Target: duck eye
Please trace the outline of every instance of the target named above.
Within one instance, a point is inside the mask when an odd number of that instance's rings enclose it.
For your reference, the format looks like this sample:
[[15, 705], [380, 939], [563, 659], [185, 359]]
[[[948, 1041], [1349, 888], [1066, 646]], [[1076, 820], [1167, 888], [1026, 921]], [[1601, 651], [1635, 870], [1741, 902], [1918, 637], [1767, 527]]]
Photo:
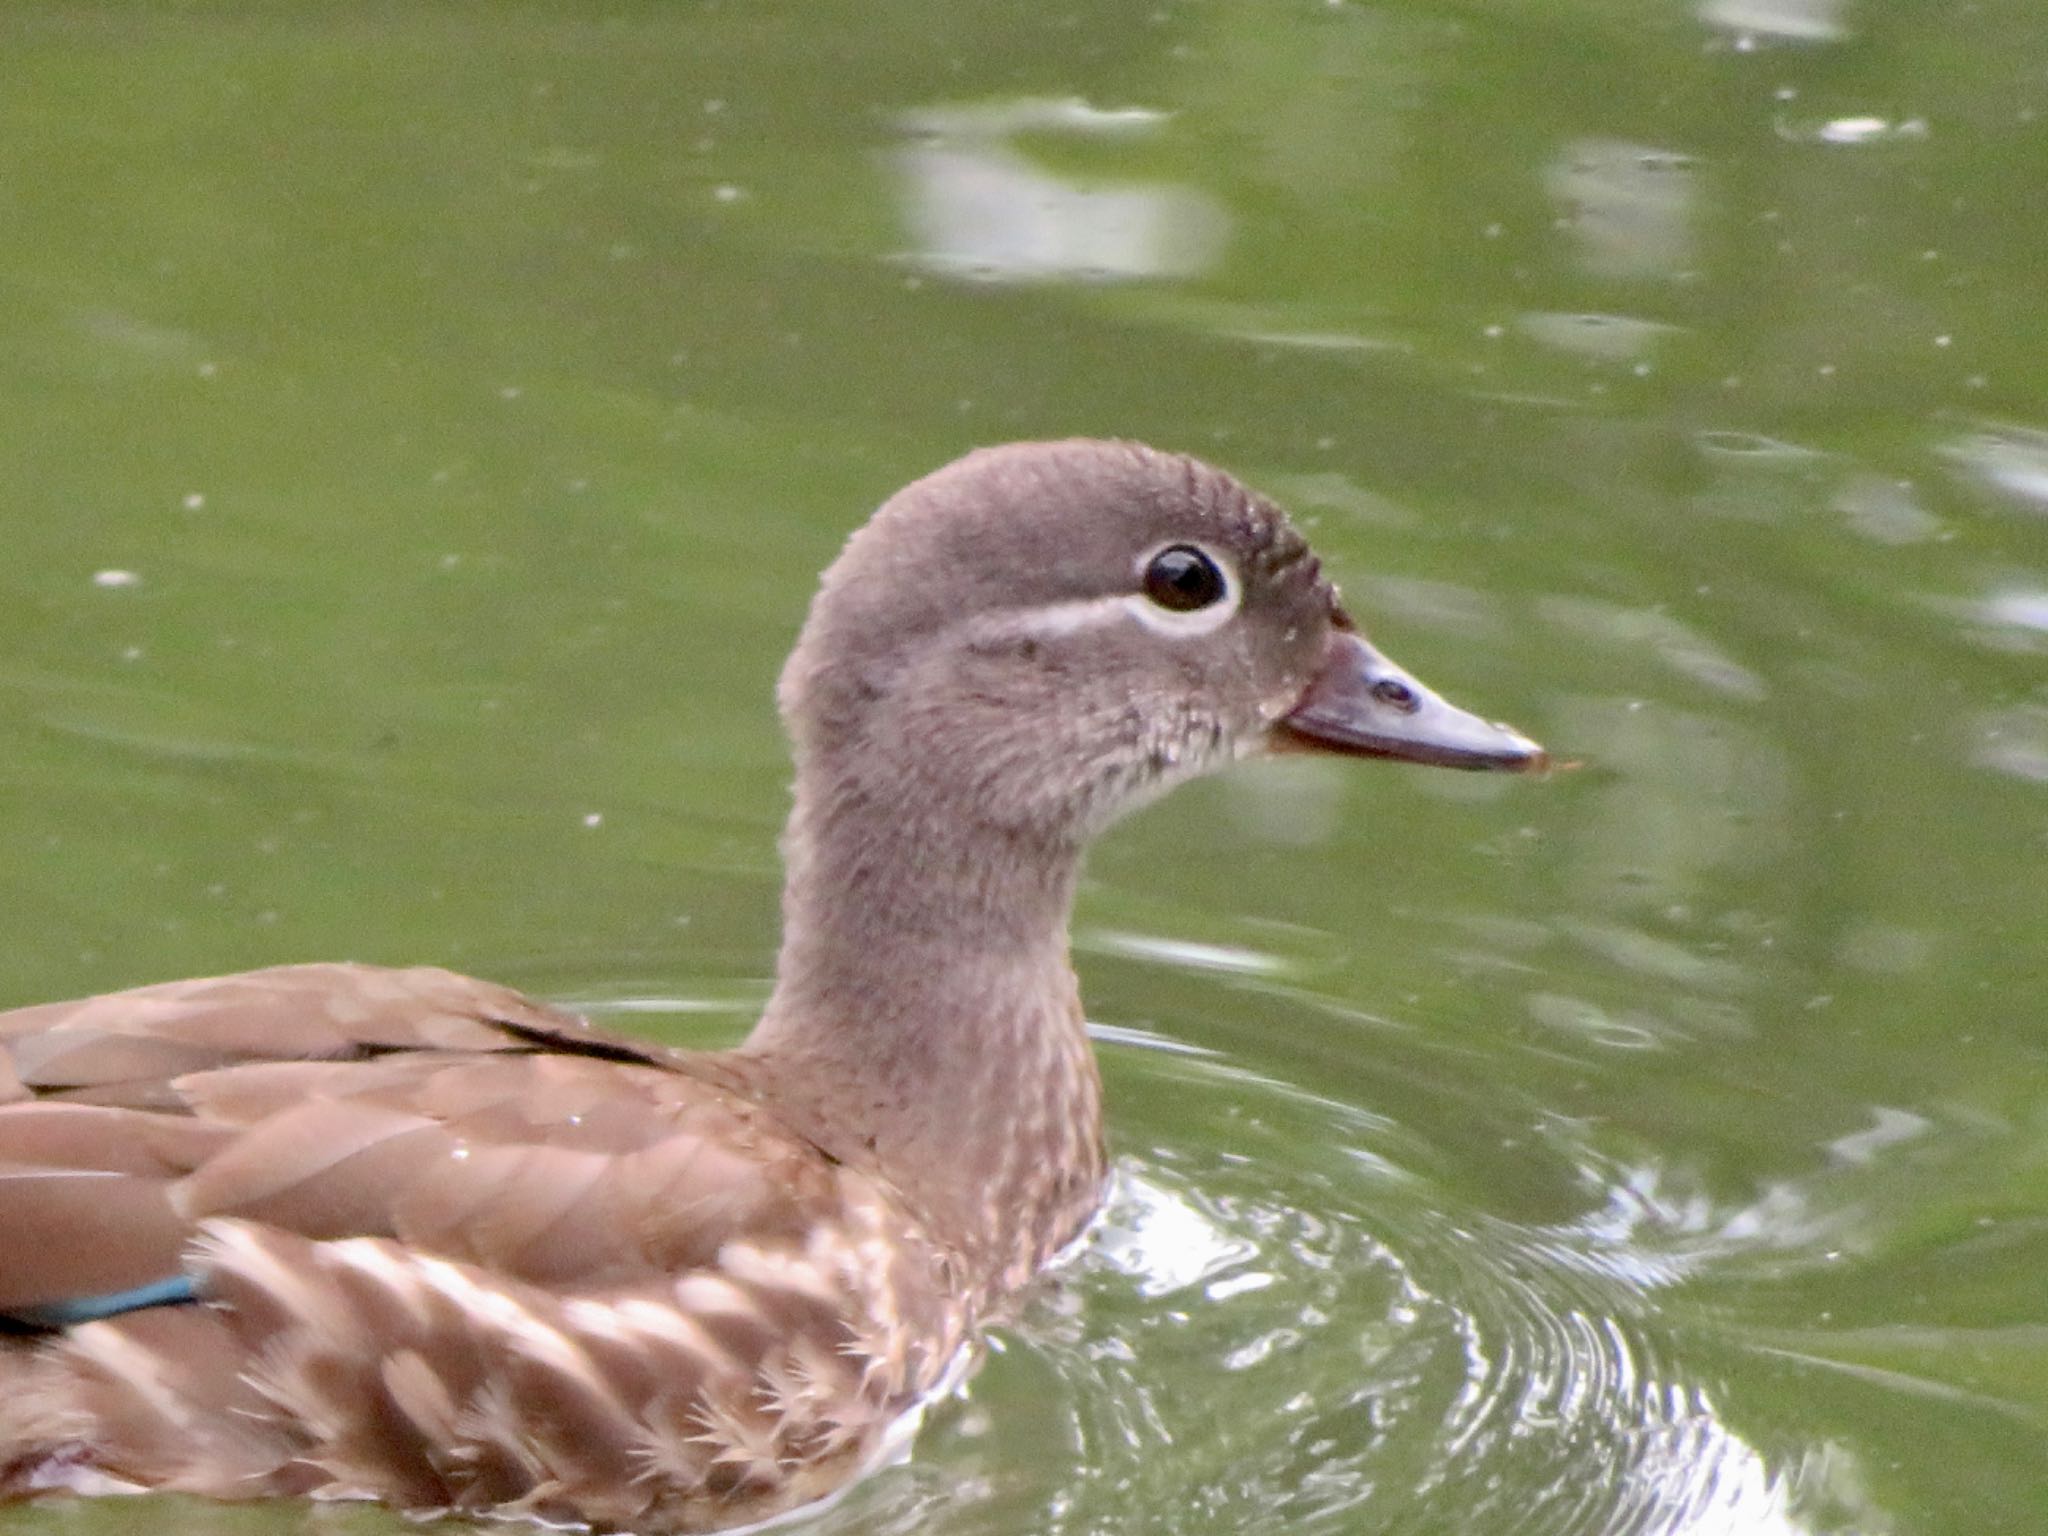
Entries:
[[1145, 596], [1158, 606], [1173, 612], [1189, 612], [1210, 606], [1226, 596], [1227, 584], [1223, 574], [1213, 559], [1193, 545], [1172, 545], [1155, 555], [1145, 569], [1142, 583]]

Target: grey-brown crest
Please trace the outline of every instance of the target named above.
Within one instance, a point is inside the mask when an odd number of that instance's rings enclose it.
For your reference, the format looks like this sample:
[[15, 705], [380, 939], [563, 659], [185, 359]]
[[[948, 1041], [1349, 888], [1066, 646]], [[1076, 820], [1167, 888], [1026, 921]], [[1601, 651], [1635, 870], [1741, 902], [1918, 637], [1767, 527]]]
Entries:
[[1215, 468], [1133, 444], [1079, 441], [986, 449], [916, 482], [886, 503], [826, 574], [780, 688], [797, 764], [778, 981], [760, 1023], [735, 1050], [687, 1054], [612, 1035], [504, 989], [438, 970], [304, 964], [0, 1013], [0, 1496], [168, 1488], [215, 1495], [382, 1499], [407, 1510], [510, 1515], [652, 1533], [743, 1525], [832, 1493], [890, 1450], [922, 1403], [970, 1360], [977, 1333], [1093, 1216], [1104, 1177], [1099, 1087], [1065, 939], [1082, 845], [1130, 804], [1248, 752], [1309, 747], [1470, 767], [1534, 767], [1535, 745], [1445, 704], [1370, 648], [1280, 510]]

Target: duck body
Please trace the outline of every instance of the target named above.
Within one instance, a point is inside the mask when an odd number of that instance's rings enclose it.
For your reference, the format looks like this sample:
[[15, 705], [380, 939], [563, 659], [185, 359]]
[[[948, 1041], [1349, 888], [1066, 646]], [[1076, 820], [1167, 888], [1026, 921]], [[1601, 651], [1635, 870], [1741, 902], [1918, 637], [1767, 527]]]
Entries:
[[1216, 469], [1136, 445], [1079, 441], [984, 450], [919, 481], [887, 502], [828, 571], [780, 687], [797, 766], [777, 982], [761, 1021], [735, 1050], [689, 1053], [617, 1036], [505, 989], [438, 970], [304, 964], [0, 1012], [0, 1496], [170, 1489], [222, 1497], [373, 1498], [409, 1511], [487, 1514], [648, 1533], [747, 1525], [830, 1495], [898, 1447], [921, 1406], [968, 1362], [980, 1331], [1093, 1217], [1104, 1186], [1101, 1093], [1065, 937], [1083, 847], [1116, 815], [1193, 775], [1282, 746], [1513, 770], [1542, 762], [1534, 743], [1449, 707], [1366, 646], [1280, 511]]
[[[610, 1037], [507, 991], [438, 970], [312, 964], [158, 987], [0, 1016], [7, 1051], [31, 1082], [0, 1087], [0, 1201], [11, 1235], [0, 1304], [27, 1332], [0, 1353], [0, 1432], [10, 1489], [156, 1487], [224, 1496], [376, 1497], [409, 1509], [510, 1512], [621, 1529], [692, 1529], [771, 1514], [825, 1494], [887, 1449], [892, 1428], [946, 1377], [1004, 1278], [933, 1238], [929, 1221], [858, 1148], [832, 1154], [761, 1104], [781, 1097], [774, 1068], [732, 1053], [684, 1053]], [[186, 1281], [192, 1305], [127, 1305], [166, 1276]], [[1079, 1200], [1047, 1224], [1047, 1241], [1087, 1219]]]

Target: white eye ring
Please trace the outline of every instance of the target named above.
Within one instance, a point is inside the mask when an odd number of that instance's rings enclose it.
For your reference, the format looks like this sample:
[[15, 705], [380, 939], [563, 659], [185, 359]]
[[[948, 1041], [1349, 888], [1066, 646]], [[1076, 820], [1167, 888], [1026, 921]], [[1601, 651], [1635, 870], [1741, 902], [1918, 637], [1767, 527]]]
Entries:
[[1242, 584], [1232, 563], [1212, 548], [1186, 540], [1176, 540], [1145, 552], [1137, 564], [1138, 577], [1142, 587], [1157, 561], [1171, 551], [1186, 550], [1199, 556], [1223, 583], [1219, 597], [1198, 607], [1183, 609], [1170, 608], [1142, 591], [1123, 600], [1125, 608], [1153, 631], [1178, 638], [1212, 633], [1234, 618], [1242, 603]]

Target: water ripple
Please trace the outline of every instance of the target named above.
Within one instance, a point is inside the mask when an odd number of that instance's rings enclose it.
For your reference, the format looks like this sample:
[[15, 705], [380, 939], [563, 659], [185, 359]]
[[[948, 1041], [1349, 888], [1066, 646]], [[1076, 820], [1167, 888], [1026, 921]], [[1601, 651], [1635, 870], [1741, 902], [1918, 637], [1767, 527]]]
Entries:
[[[1171, 1100], [1157, 1148], [1120, 1160], [1113, 1200], [1091, 1243], [1021, 1320], [971, 1390], [972, 1406], [921, 1448], [961, 1475], [958, 1458], [986, 1455], [987, 1517], [952, 1527], [1076, 1532], [1357, 1529], [1391, 1532], [1458, 1530], [1681, 1536], [1802, 1531], [1811, 1489], [1839, 1481], [1839, 1457], [1818, 1449], [1776, 1465], [1733, 1426], [1661, 1313], [1661, 1296], [1719, 1256], [1812, 1237], [1795, 1212], [1744, 1222], [1640, 1170], [1586, 1169], [1598, 1189], [1584, 1216], [1531, 1226], [1460, 1208], [1456, 1195], [1412, 1169], [1433, 1161], [1425, 1146], [1401, 1150], [1402, 1130], [1210, 1058], [1111, 1051], [1122, 1100]], [[993, 1424], [1033, 1445], [1063, 1444], [1072, 1470], [1048, 1489], [957, 1430]], [[1202, 1150], [1172, 1142], [1168, 1124], [1230, 1125]], [[1142, 1113], [1122, 1122], [1126, 1135], [1147, 1130]]]

